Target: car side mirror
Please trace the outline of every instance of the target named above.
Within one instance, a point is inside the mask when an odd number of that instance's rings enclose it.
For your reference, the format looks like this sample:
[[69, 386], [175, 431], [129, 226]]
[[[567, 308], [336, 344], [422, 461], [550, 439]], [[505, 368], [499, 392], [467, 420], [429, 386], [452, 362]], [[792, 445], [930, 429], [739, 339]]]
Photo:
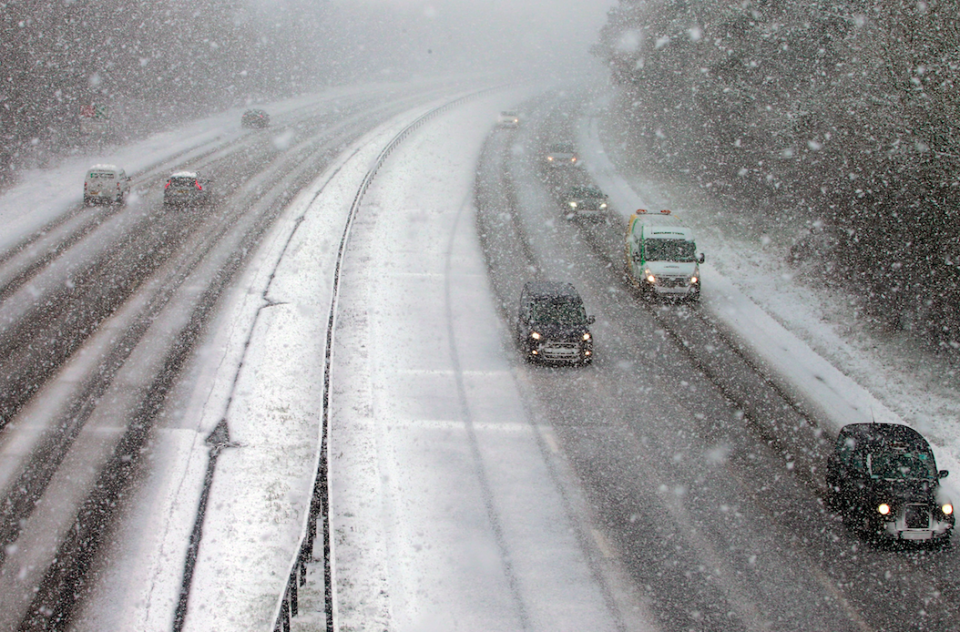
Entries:
[[949, 471], [947, 470], [940, 470], [938, 474], [938, 478], [940, 479], [944, 479], [945, 478], [949, 475]]
[[592, 315], [591, 315], [587, 317], [587, 324], [592, 324], [596, 322], [596, 317]]
[[705, 256], [702, 252], [699, 256], [698, 261], [700, 264], [705, 263]]

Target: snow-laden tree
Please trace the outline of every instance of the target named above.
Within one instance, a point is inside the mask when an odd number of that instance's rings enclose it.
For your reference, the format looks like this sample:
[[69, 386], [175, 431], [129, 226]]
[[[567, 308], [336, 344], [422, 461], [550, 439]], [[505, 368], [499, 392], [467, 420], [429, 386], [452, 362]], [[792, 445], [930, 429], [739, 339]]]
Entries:
[[219, 107], [298, 92], [321, 76], [325, 68], [316, 43], [324, 39], [321, 29], [327, 4], [321, 0], [280, 0], [263, 4], [251, 0], [171, 0], [167, 2], [122, 2], [118, 0], [76, 0], [52, 2], [45, 0], [0, 0], [0, 180], [46, 145], [51, 147], [78, 142], [80, 108], [96, 104], [104, 107], [116, 124], [111, 128], [121, 134], [144, 132], [168, 122]]
[[618, 105], [631, 140], [666, 167], [679, 171], [745, 209], [742, 220], [814, 227], [793, 251], [799, 261], [806, 257], [818, 263], [809, 270], [824, 271], [830, 280], [848, 282], [875, 314], [893, 325], [921, 328], [936, 342], [960, 341], [958, 270], [960, 247], [955, 208], [960, 204], [957, 82], [960, 76], [960, 39], [955, 2], [887, 0], [744, 1], [624, 0], [611, 13], [595, 51], [608, 62], [619, 91]]

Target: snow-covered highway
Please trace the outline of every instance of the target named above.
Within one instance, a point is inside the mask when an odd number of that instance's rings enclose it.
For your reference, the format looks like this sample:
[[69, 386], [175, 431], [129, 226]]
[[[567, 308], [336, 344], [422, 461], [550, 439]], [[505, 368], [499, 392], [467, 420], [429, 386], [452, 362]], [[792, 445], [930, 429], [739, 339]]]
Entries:
[[[950, 629], [959, 605], [954, 551], [896, 551], [865, 545], [822, 505], [820, 463], [839, 425], [871, 416], [900, 421], [882, 394], [864, 388], [747, 298], [727, 276], [734, 257], [702, 208], [689, 213], [708, 255], [702, 308], [641, 301], [621, 279], [622, 229], [615, 214], [607, 225], [566, 222], [537, 163], [540, 150], [551, 139], [576, 140], [589, 171], [622, 213], [664, 198], [618, 166], [600, 101], [531, 86], [493, 89], [480, 85], [357, 88], [273, 105], [275, 129], [241, 133], [236, 112], [198, 124], [218, 131], [158, 148], [156, 139], [116, 151], [115, 161], [139, 155], [138, 196], [127, 208], [79, 209], [56, 183], [29, 194], [18, 188], [0, 196], [0, 215], [20, 236], [4, 235], [2, 326], [36, 332], [38, 343], [60, 342], [51, 329], [78, 335], [51, 366], [20, 360], [35, 376], [12, 404], [0, 438], [0, 468], [6, 492], [0, 595], [4, 628], [234, 630], [273, 629], [305, 529], [319, 463], [329, 492], [291, 628], [346, 630], [811, 630]], [[596, 363], [582, 369], [526, 365], [512, 342], [516, 303], [523, 280], [574, 280], [596, 320]], [[208, 161], [224, 198], [210, 215], [158, 210], [160, 178], [174, 166]], [[76, 286], [74, 269], [102, 271], [77, 296], [117, 294], [116, 307], [98, 310], [73, 331], [45, 297]], [[49, 569], [72, 532], [96, 535], [60, 578]], [[493, 129], [498, 112], [518, 105], [525, 117], [519, 130]], [[107, 490], [108, 510], [84, 527], [92, 489]], [[957, 470], [953, 440], [936, 444], [940, 466]], [[137, 467], [108, 486], [101, 477], [129, 462]], [[58, 434], [43, 429], [67, 419], [77, 427]], [[126, 422], [142, 425], [124, 452]], [[25, 202], [42, 210], [33, 220], [16, 208]], [[52, 183], [87, 165], [62, 166]], [[50, 358], [38, 345], [9, 348]], [[110, 282], [127, 269], [134, 283]], [[151, 252], [157, 264], [139, 264]]]

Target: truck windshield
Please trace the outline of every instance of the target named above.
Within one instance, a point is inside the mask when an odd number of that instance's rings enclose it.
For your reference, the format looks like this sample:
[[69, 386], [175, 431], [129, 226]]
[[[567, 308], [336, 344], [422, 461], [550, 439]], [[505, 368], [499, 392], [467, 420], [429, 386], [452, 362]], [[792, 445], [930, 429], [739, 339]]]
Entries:
[[692, 242], [680, 239], [645, 239], [645, 261], [692, 262], [696, 260], [696, 245]]
[[902, 450], [885, 450], [868, 454], [868, 466], [871, 477], [875, 478], [895, 480], [914, 479], [936, 479], [937, 475], [933, 458], [927, 453]]
[[586, 320], [586, 314], [582, 303], [571, 301], [542, 300], [533, 302], [531, 309], [531, 320], [536, 323], [547, 324], [567, 324], [571, 325], [584, 324]]

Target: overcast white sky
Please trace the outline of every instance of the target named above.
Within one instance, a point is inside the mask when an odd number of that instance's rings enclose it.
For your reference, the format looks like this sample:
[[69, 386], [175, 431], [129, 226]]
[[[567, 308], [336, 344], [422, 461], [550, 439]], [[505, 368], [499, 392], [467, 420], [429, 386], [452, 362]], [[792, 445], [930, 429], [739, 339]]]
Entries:
[[[349, 28], [357, 31], [353, 38], [367, 52], [377, 51], [372, 57], [385, 62], [396, 62], [406, 54], [430, 56], [425, 60], [439, 68], [472, 64], [476, 70], [508, 69], [514, 72], [532, 71], [545, 63], [562, 70], [590, 62], [589, 49], [597, 40], [599, 30], [605, 21], [607, 11], [617, 0], [335, 0], [330, 5], [339, 16], [354, 15], [360, 21]], [[372, 19], [379, 23], [374, 28], [360, 24]]]

